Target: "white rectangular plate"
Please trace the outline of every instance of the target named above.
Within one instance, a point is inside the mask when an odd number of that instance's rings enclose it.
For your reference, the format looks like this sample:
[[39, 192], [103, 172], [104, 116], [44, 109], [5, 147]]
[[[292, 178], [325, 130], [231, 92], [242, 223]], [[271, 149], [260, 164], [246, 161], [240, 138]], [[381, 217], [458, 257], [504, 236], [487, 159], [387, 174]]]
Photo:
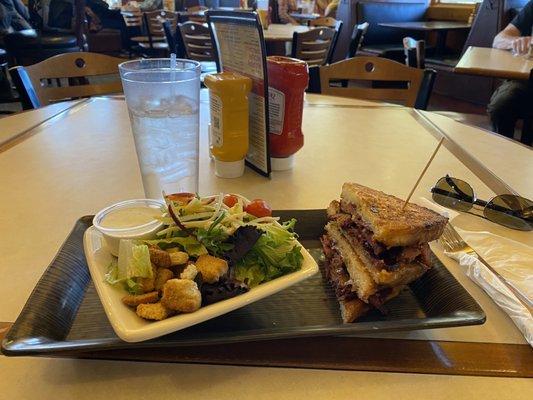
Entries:
[[241, 295], [203, 307], [195, 312], [186, 314], [180, 314], [161, 321], [147, 321], [137, 316], [135, 310], [124, 305], [120, 299], [127, 294], [124, 289], [107, 284], [104, 279], [113, 257], [105, 246], [102, 235], [93, 227], [89, 227], [84, 234], [84, 250], [91, 276], [107, 316], [116, 334], [123, 340], [129, 342], [138, 342], [154, 338], [186, 328], [237, 309], [274, 294], [312, 276], [319, 271], [318, 265], [306, 249], [302, 246], [303, 263], [300, 270], [262, 284]]

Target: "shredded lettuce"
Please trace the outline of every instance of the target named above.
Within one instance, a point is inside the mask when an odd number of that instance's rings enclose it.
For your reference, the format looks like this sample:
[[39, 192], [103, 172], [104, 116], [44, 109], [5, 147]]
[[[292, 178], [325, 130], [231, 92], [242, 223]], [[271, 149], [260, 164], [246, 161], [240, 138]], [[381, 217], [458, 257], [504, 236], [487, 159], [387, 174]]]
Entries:
[[260, 225], [256, 226], [264, 232], [249, 252], [236, 264], [234, 273], [236, 279], [245, 282], [251, 287], [255, 286], [265, 281], [268, 281], [300, 269], [303, 259], [301, 252], [301, 246], [298, 245], [295, 239], [297, 235], [291, 231], [296, 221], [293, 219], [281, 225], [268, 224], [263, 226]]

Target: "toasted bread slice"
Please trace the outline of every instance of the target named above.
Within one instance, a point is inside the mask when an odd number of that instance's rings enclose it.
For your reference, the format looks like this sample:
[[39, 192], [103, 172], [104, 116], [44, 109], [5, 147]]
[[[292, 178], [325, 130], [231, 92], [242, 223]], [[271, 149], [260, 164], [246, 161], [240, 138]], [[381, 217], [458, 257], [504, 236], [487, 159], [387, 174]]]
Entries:
[[[367, 313], [373, 307], [359, 299], [345, 300], [339, 299], [339, 304], [342, 318], [344, 323], [349, 323], [353, 322], [359, 318]], [[386, 302], [399, 295], [403, 289], [403, 285], [392, 289], [389, 295], [386, 296], [385, 302]]]
[[341, 196], [341, 211], [352, 214], [358, 213], [374, 234], [374, 238], [388, 247], [413, 245], [436, 240], [441, 234], [447, 222], [446, 218], [433, 211], [418, 205], [409, 202], [402, 211], [404, 201], [394, 196], [354, 183], [344, 183]]
[[342, 318], [344, 323], [349, 323], [353, 322], [359, 318], [364, 315], [369, 311], [370, 307], [367, 303], [364, 303], [361, 299], [345, 300], [339, 299], [339, 305], [341, 313]]
[[420, 262], [402, 263], [394, 270], [389, 270], [377, 267], [372, 261], [372, 257], [360, 242], [346, 234], [341, 228], [344, 238], [351, 246], [354, 251], [357, 255], [359, 259], [365, 266], [375, 283], [380, 286], [387, 287], [394, 287], [400, 285], [405, 285], [417, 279], [427, 271], [430, 268]]
[[337, 223], [335, 222], [329, 222], [325, 228], [326, 231], [335, 244], [335, 248], [341, 255], [349, 275], [352, 281], [352, 290], [356, 292], [358, 297], [365, 302], [368, 302], [368, 298], [372, 295], [377, 292], [378, 288], [371, 275], [365, 265], [358, 256], [348, 241], [344, 237]]

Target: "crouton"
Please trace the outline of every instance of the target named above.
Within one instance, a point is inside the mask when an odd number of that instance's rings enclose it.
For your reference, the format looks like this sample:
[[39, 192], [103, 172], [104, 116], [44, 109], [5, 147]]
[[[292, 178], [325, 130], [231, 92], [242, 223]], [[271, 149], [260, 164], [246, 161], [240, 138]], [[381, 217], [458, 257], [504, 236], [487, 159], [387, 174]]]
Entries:
[[171, 266], [171, 260], [170, 255], [169, 253], [154, 246], [153, 246], [149, 248], [150, 258], [151, 262], [157, 266], [158, 267], [163, 268], [167, 268]]
[[215, 283], [224, 275], [228, 272], [228, 265], [226, 261], [222, 259], [208, 255], [202, 255], [196, 260], [195, 264], [198, 271], [202, 274], [202, 278], [204, 282], [211, 283]]
[[194, 280], [198, 272], [196, 267], [195, 264], [190, 264], [181, 272], [180, 277], [181, 279], [185, 279]]
[[162, 320], [167, 318], [174, 313], [170, 310], [159, 302], [151, 304], [139, 304], [137, 307], [136, 312], [139, 317], [150, 320]]
[[161, 300], [162, 304], [169, 309], [181, 312], [193, 312], [199, 309], [201, 305], [201, 294], [196, 283], [192, 280], [178, 279], [171, 279], [166, 282], [163, 287], [163, 294]]
[[152, 277], [150, 278], [138, 278], [137, 281], [144, 293], [153, 291], [155, 287], [155, 281], [157, 274], [157, 268], [152, 262]]
[[157, 291], [151, 292], [139, 295], [127, 295], [122, 298], [122, 302], [128, 306], [132, 306], [134, 307], [140, 304], [152, 303], [156, 303], [159, 299], [159, 295]]
[[178, 266], [176, 265], [186, 264], [189, 259], [189, 257], [187, 253], [179, 251], [169, 252], [172, 267], [173, 266]]
[[172, 271], [168, 269], [160, 268], [158, 271], [157, 276], [155, 280], [155, 289], [157, 290], [161, 290], [163, 286], [168, 280], [173, 278], [174, 276], [173, 272]]

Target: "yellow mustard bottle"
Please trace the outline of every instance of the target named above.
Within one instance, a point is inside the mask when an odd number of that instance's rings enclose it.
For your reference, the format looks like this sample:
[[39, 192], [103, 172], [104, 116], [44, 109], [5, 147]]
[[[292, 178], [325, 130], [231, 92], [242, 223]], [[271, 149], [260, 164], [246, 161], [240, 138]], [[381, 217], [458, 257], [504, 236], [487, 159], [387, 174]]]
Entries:
[[249, 114], [248, 95], [252, 87], [252, 80], [245, 76], [231, 72], [223, 72], [204, 76], [204, 83], [209, 89], [211, 126], [210, 131], [210, 150], [215, 162], [215, 175], [224, 178], [234, 178], [242, 176], [244, 172], [244, 160], [248, 151], [249, 139]]

